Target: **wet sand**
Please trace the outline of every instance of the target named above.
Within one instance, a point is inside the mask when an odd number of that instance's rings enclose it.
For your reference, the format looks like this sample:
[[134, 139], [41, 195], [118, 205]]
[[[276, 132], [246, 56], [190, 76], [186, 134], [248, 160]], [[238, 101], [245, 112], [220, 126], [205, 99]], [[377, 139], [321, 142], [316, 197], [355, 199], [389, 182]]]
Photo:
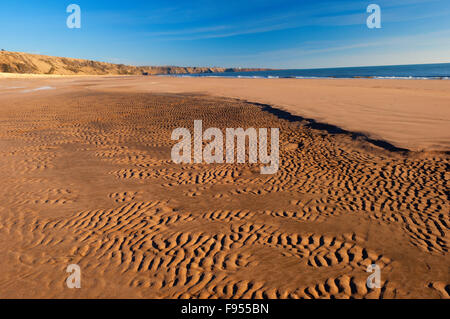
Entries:
[[[102, 77], [76, 76], [60, 76], [57, 80], [49, 76], [30, 75], [34, 80], [25, 79], [25, 85], [41, 86], [48, 82], [52, 85], [63, 87], [73, 85], [93, 90], [128, 91], [131, 87], [134, 91], [145, 92], [174, 93], [192, 93], [234, 98], [271, 105], [295, 115], [332, 125], [351, 132], [361, 133], [375, 140], [381, 140], [389, 143], [396, 147], [416, 151], [450, 151], [450, 88], [449, 81], [443, 80], [383, 80], [361, 79], [238, 79], [216, 78], [138, 77], [133, 76], [125, 77], [114, 76]], [[5, 82], [14, 83], [19, 87], [25, 76], [0, 80], [0, 91]], [[3, 77], [12, 75], [3, 74]]]
[[[0, 79], [0, 176], [3, 182], [0, 191], [0, 297], [125, 298], [449, 298], [449, 249], [448, 154], [448, 132], [439, 125], [448, 120], [448, 85], [443, 81], [326, 80], [249, 80], [146, 77], [85, 77], [79, 78]], [[178, 127], [192, 128], [194, 120], [202, 119], [205, 127], [232, 127], [280, 128], [280, 168], [275, 175], [260, 175], [259, 164], [176, 164], [171, 161], [171, 132]], [[81, 289], [68, 289], [66, 268], [70, 263], [81, 266]], [[368, 289], [366, 269], [373, 263], [381, 268], [381, 289]], [[270, 104], [274, 107], [242, 101], [234, 98]], [[394, 137], [380, 144], [383, 134]], [[439, 128], [428, 133], [430, 123]], [[295, 86], [289, 93], [282, 85]], [[322, 125], [307, 118], [338, 126]], [[378, 108], [369, 112], [367, 108], [372, 105]], [[293, 114], [279, 112], [281, 107]], [[346, 131], [365, 132], [367, 136]], [[358, 122], [366, 118], [367, 126]], [[423, 147], [427, 152], [414, 152]]]

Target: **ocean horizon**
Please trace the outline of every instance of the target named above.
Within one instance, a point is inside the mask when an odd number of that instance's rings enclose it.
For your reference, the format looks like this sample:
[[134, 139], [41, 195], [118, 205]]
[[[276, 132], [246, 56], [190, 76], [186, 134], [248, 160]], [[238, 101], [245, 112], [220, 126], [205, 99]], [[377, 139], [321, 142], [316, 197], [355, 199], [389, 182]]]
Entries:
[[233, 72], [208, 73], [192, 74], [182, 74], [160, 75], [163, 76], [192, 77], [223, 77], [246, 78], [292, 78], [303, 79], [326, 78], [364, 78], [387, 79], [441, 79], [448, 80], [450, 77], [450, 63], [439, 63], [437, 64], [424, 64], [402, 65], [376, 66], [350, 67], [325, 68], [303, 69], [285, 69], [261, 71]]

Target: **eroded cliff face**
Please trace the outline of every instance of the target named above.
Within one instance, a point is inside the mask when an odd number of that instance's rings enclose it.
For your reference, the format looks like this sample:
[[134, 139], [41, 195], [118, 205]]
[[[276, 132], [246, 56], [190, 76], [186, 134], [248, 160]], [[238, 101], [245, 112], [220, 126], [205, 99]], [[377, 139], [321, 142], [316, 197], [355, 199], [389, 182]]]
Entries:
[[40, 55], [18, 52], [0, 51], [0, 72], [13, 73], [48, 74], [73, 75], [136, 75], [147, 74], [151, 75], [158, 74], [186, 74], [203, 73], [224, 72], [249, 71], [264, 70], [262, 69], [240, 69], [216, 67], [189, 67], [167, 66], [133, 66], [121, 64], [115, 64], [88, 60]]

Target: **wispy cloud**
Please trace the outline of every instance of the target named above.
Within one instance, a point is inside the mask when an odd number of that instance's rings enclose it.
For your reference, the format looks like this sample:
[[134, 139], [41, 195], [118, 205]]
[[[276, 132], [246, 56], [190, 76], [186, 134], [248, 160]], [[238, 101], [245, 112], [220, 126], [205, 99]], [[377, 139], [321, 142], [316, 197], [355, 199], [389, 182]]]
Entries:
[[[378, 55], [374, 53], [381, 49], [382, 54], [377, 54], [380, 56], [394, 56], [393, 52], [397, 52], [396, 61], [394, 58], [392, 64], [401, 64], [402, 51], [407, 47], [414, 45], [416, 49], [422, 52], [432, 52], [431, 48], [441, 47], [443, 52], [438, 52], [434, 49], [434, 56], [438, 56], [443, 54], [445, 50], [450, 52], [450, 41], [443, 46], [441, 38], [450, 38], [450, 29], [405, 36], [394, 36], [373, 41], [360, 39], [345, 44], [341, 44], [337, 41], [330, 40], [326, 41], [312, 41], [304, 43], [302, 46], [292, 48], [263, 51], [252, 54], [229, 55], [217, 58], [231, 61], [235, 60], [240, 61], [240, 65], [248, 65], [257, 61], [264, 61], [266, 67], [315, 67], [311, 61], [321, 61], [322, 65], [327, 66], [324, 61], [328, 61], [329, 66], [337, 66], [337, 62], [330, 58], [330, 56], [341, 56], [342, 66], [361, 65], [375, 65], [380, 59], [373, 59]], [[450, 58], [438, 60], [436, 57], [435, 62], [450, 62]], [[408, 52], [405, 56], [411, 57], [412, 53]], [[426, 63], [426, 56], [424, 58], [422, 63]], [[358, 57], [358, 59], [353, 61], [354, 57]], [[381, 64], [388, 64], [388, 62], [384, 62]], [[364, 63], [359, 61], [367, 61]]]
[[230, 26], [218, 25], [216, 26], [209, 26], [198, 28], [194, 28], [178, 30], [165, 31], [153, 32], [149, 32], [144, 35], [152, 37], [169, 36], [179, 36], [184, 35], [201, 34], [213, 32], [226, 30], [230, 28]]
[[[186, 41], [232, 37], [236, 36], [271, 32], [310, 26], [341, 26], [364, 25], [368, 15], [366, 11], [366, 5], [362, 2], [357, 2], [345, 0], [338, 3], [325, 1], [312, 6], [308, 5], [301, 8], [294, 7], [289, 11], [283, 11], [268, 17], [249, 17], [244, 23], [241, 18], [233, 23], [205, 25], [188, 28], [184, 26], [178, 29], [172, 25], [168, 25], [164, 28], [158, 31], [146, 33], [143, 35], [169, 41]], [[383, 22], [388, 23], [412, 21], [450, 15], [450, 8], [446, 7], [438, 11], [435, 8], [427, 9], [422, 6], [420, 11], [414, 6], [430, 1], [438, 3], [443, 0], [399, 0], [387, 1], [379, 0], [378, 2], [382, 3]]]

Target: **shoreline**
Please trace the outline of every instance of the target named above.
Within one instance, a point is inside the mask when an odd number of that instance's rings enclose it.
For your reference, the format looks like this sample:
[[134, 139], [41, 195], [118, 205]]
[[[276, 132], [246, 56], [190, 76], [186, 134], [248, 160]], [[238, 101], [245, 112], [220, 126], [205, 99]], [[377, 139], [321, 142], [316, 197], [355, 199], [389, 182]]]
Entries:
[[434, 77], [430, 76], [426, 77], [413, 76], [409, 77], [393, 76], [362, 76], [344, 77], [326, 76], [322, 77], [318, 76], [255, 76], [229, 75], [208, 75], [208, 73], [200, 74], [195, 73], [191, 74], [160, 74], [142, 75], [104, 74], [45, 74], [23, 73], [14, 73], [0, 72], [0, 78], [21, 78], [25, 79], [30, 78], [47, 78], [94, 77], [157, 77], [180, 78], [205, 78], [234, 79], [286, 79], [309, 80], [365, 80], [363, 79], [372, 80], [450, 80], [450, 77]]
[[413, 76], [411, 77], [389, 76], [384, 77], [382, 76], [363, 76], [343, 77], [327, 76], [329, 77], [310, 76], [312, 77], [304, 76], [252, 76], [230, 75], [208, 75], [186, 74], [182, 74], [178, 75], [174, 74], [155, 74], [154, 76], [166, 77], [185, 78], [223, 78], [250, 79], [287, 79], [310, 80], [315, 80], [313, 79], [322, 80], [350, 80], [354, 79], [356, 80], [360, 79], [379, 80], [450, 80], [450, 77], [417, 77]]

